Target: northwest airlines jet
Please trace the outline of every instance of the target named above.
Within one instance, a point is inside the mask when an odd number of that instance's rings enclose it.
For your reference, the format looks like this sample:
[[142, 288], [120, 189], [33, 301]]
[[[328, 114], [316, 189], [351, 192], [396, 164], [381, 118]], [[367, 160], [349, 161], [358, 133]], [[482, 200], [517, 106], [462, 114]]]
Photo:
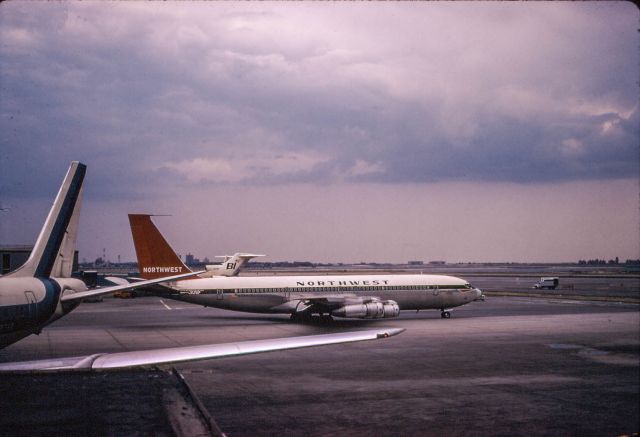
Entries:
[[[260, 313], [278, 313], [291, 314], [292, 319], [303, 319], [315, 314], [351, 318], [372, 319], [398, 317], [400, 310], [440, 309], [442, 319], [451, 317], [448, 309], [468, 303], [482, 297], [482, 292], [464, 280], [456, 277], [437, 275], [413, 275], [378, 274], [374, 275], [234, 277], [198, 277], [161, 284], [165, 297], [187, 302], [231, 310]], [[178, 274], [190, 272], [166, 241], [151, 220], [151, 215], [130, 214], [129, 218], [141, 276], [146, 279], [153, 279], [168, 274]]]

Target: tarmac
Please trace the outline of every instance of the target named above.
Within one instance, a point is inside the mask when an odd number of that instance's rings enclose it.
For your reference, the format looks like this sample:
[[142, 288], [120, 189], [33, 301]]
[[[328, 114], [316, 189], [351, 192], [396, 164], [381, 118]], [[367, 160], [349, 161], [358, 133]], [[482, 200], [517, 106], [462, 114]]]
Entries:
[[[506, 296], [492, 297], [454, 309], [452, 319], [441, 319], [438, 311], [402, 312], [399, 318], [379, 321], [337, 320], [330, 324], [290, 322], [287, 317], [230, 312], [151, 297], [123, 300], [110, 298], [98, 303], [84, 303], [71, 314], [48, 327], [38, 336], [32, 336], [0, 351], [0, 362], [107, 352], [304, 335], [386, 326], [407, 328], [405, 334], [376, 341], [261, 354], [175, 365], [187, 384], [177, 374], [163, 368], [110, 373], [0, 375], [0, 429], [4, 435], [216, 435], [216, 425], [229, 437], [282, 434], [297, 436], [344, 435], [603, 435], [612, 436], [631, 435], [640, 431], [640, 314], [636, 304]], [[199, 422], [199, 428], [182, 428], [182, 415]]]
[[145, 369], [108, 372], [43, 372], [4, 374], [0, 383], [2, 394], [0, 401], [0, 435], [42, 436], [61, 435], [69, 436], [106, 435], [202, 436], [221, 435], [220, 431], [179, 374], [174, 370]]

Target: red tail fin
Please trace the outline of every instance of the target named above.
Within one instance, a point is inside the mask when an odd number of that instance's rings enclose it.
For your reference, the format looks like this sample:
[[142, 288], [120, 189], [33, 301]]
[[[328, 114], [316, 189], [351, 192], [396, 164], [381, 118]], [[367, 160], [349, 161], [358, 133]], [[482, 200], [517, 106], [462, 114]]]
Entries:
[[191, 271], [179, 258], [150, 219], [151, 215], [137, 214], [128, 214], [141, 277], [148, 279], [153, 279], [169, 275], [173, 275], [183, 273], [187, 273]]

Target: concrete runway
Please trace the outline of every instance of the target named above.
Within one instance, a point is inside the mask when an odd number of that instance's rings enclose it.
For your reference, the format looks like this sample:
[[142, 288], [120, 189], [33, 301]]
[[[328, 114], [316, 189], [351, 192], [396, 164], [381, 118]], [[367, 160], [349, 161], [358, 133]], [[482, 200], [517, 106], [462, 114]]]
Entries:
[[639, 431], [640, 351], [640, 319], [637, 305], [520, 298], [493, 298], [455, 309], [450, 320], [440, 319], [438, 311], [402, 312], [400, 318], [381, 321], [338, 321], [328, 325], [291, 323], [285, 316], [268, 316], [229, 312], [150, 297], [131, 300], [106, 299], [101, 303], [84, 303], [70, 315], [47, 328], [40, 336], [33, 336], [0, 351], [0, 362], [105, 352], [313, 334], [376, 326], [403, 327], [408, 330], [399, 336], [378, 341], [263, 354], [177, 365], [179, 369], [223, 431], [230, 435], [325, 435], [329, 434], [366, 435], [622, 435]]

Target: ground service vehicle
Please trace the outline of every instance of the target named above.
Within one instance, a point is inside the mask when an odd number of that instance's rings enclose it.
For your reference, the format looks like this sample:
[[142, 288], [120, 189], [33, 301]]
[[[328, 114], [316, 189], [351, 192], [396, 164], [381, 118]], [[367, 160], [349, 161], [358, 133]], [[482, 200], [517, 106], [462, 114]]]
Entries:
[[545, 288], [553, 290], [557, 288], [559, 284], [559, 278], [557, 277], [543, 277], [535, 284], [534, 284], [533, 288], [538, 289], [545, 289]]

